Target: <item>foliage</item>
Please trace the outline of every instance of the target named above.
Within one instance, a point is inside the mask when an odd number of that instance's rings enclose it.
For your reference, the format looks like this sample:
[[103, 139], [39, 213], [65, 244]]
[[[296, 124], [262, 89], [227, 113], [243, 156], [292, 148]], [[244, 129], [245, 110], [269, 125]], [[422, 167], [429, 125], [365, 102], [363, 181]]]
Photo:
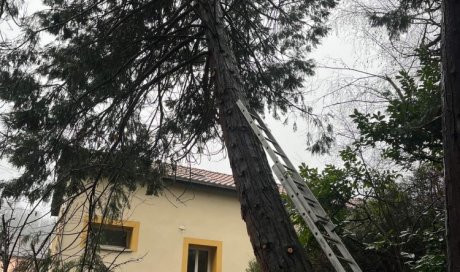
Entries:
[[[396, 38], [401, 34], [407, 31], [412, 24], [420, 24], [431, 25], [435, 27], [439, 27], [438, 17], [441, 7], [440, 1], [434, 0], [398, 0], [386, 6], [387, 9], [374, 10], [370, 8], [367, 12], [367, 15], [373, 27], [385, 27], [388, 31], [389, 35], [391, 39]], [[439, 40], [436, 36], [432, 42], [434, 44], [439, 42]], [[423, 37], [427, 39], [429, 37]]]
[[260, 266], [258, 264], [256, 260], [251, 260], [248, 265], [248, 269], [247, 267], [246, 272], [261, 272]]
[[[300, 167], [300, 173], [308, 182], [309, 187], [326, 210], [333, 221], [337, 226], [337, 232], [342, 228], [342, 222], [347, 218], [347, 211], [345, 208], [352, 195], [353, 188], [352, 181], [347, 176], [346, 170], [328, 164], [325, 169], [320, 172], [315, 168], [310, 168], [303, 163]], [[302, 218], [295, 210], [292, 203], [288, 201], [288, 208], [290, 212], [291, 218], [296, 227], [300, 241], [304, 246], [316, 271], [334, 271], [327, 258], [323, 254], [321, 249]]]
[[[360, 133], [359, 139], [339, 152], [344, 166], [327, 166], [323, 171], [319, 172], [304, 165], [300, 166], [301, 174], [333, 220], [338, 226], [337, 231], [343, 238], [350, 251], [364, 271], [445, 271], [446, 259], [445, 245], [443, 172], [440, 160], [442, 156], [440, 106], [440, 82], [439, 60], [428, 56], [428, 52], [419, 51], [422, 65], [415, 78], [404, 72], [400, 72], [399, 82], [401, 87], [397, 97], [387, 93], [388, 104], [384, 113], [364, 114], [356, 109], [351, 116]], [[315, 258], [312, 262], [318, 267], [330, 267], [327, 260], [305, 226], [300, 223], [296, 215], [293, 216], [306, 247]], [[379, 150], [381, 164], [373, 167], [366, 162], [364, 153], [370, 150]], [[397, 165], [404, 166], [397, 172]]]
[[[427, 0], [415, 1], [397, 0], [386, 7], [387, 2], [380, 3], [384, 8], [380, 9], [364, 6], [372, 27], [386, 27], [392, 42], [408, 31], [412, 25], [420, 26], [421, 32], [419, 48], [404, 57], [417, 57], [419, 62], [415, 74], [410, 72], [412, 68], [402, 69], [396, 78], [397, 82], [385, 75], [380, 77], [391, 85], [391, 89], [379, 92], [388, 103], [383, 112], [365, 113], [356, 108], [351, 116], [359, 132], [359, 136], [357, 140], [340, 152], [343, 163], [342, 167], [328, 166], [321, 172], [303, 165], [299, 168], [303, 177], [331, 217], [348, 248], [364, 271], [446, 271], [444, 196], [442, 161], [441, 100], [441, 76], [439, 52], [440, 32], [440, 1]], [[312, 262], [318, 271], [333, 271], [327, 260], [311, 234], [293, 210], [292, 216], [306, 249], [313, 258]], [[372, 167], [366, 163], [365, 152], [379, 152], [381, 164]]]
[[[57, 213], [61, 204], [81, 194], [87, 194], [90, 219], [99, 205], [95, 189], [102, 180], [107, 181], [113, 189], [111, 202], [101, 205], [112, 208], [109, 217], [116, 216], [119, 209], [127, 200], [125, 193], [134, 190], [138, 184], [147, 186], [149, 194], [161, 189], [161, 177], [170, 165], [185, 158], [206, 152], [208, 142], [216, 140], [222, 144], [223, 138], [219, 126], [223, 116], [217, 109], [223, 103], [216, 87], [216, 66], [206, 34], [208, 27], [200, 17], [208, 1], [175, 0], [171, 1], [134, 0], [44, 0], [45, 8], [22, 20], [20, 26], [24, 39], [6, 45], [0, 58], [0, 98], [6, 106], [1, 114], [0, 159], [6, 158], [14, 166], [21, 170], [20, 177], [0, 183], [2, 197], [18, 198], [25, 195], [31, 203], [53, 198], [53, 214]], [[219, 24], [224, 24], [232, 46], [244, 88], [240, 92], [253, 108], [262, 113], [267, 106], [276, 114], [285, 112], [294, 107], [304, 110], [300, 89], [306, 76], [313, 74], [313, 62], [306, 55], [327, 32], [326, 20], [330, 10], [337, 3], [333, 0], [275, 1], [260, 0], [252, 1], [216, 1], [223, 11], [223, 17], [218, 19]], [[86, 244], [81, 265], [89, 265], [86, 260], [96, 260], [96, 246]]]
[[[209, 140], [221, 139], [216, 108], [217, 95], [213, 84], [214, 70], [205, 37], [203, 25], [196, 10], [196, 3], [188, 0], [166, 1], [68, 0], [64, 1], [44, 1], [48, 8], [34, 14], [23, 28], [26, 40], [17, 42], [18, 48], [0, 57], [0, 97], [10, 108], [2, 117], [2, 125], [7, 129], [0, 139], [5, 143], [0, 153], [23, 172], [19, 178], [3, 184], [3, 194], [7, 196], [27, 195], [32, 201], [49, 194], [58, 186], [71, 196], [82, 189], [79, 180], [103, 176], [130, 188], [138, 181], [145, 184], [154, 184], [158, 181], [152, 167], [156, 161], [179, 160], [194, 152], [203, 153]], [[336, 4], [333, 0], [272, 2], [260, 0], [249, 3], [238, 1], [222, 1], [224, 20], [227, 25], [245, 88], [244, 95], [255, 109], [262, 111], [265, 104], [277, 111], [286, 111], [289, 106], [301, 103], [300, 89], [304, 76], [312, 74], [313, 63], [305, 54], [328, 32], [324, 22], [331, 8]], [[57, 40], [40, 47], [41, 32], [51, 35]], [[54, 177], [55, 181], [45, 187], [41, 186]], [[309, 21], [309, 28], [304, 28], [305, 21]]]
[[[402, 70], [398, 79], [400, 88], [396, 86], [397, 96], [386, 91], [385, 96], [389, 102], [384, 113], [365, 114], [356, 109], [351, 117], [359, 132], [359, 139], [339, 152], [344, 166], [328, 166], [320, 172], [305, 165], [300, 166], [301, 175], [338, 227], [337, 232], [341, 236], [363, 271], [446, 271], [443, 170], [441, 161], [442, 153], [440, 82], [440, 74], [439, 59], [423, 48], [416, 52], [420, 59], [421, 67], [414, 77]], [[297, 226], [306, 248], [314, 258], [312, 262], [319, 269], [332, 269], [313, 237], [298, 216], [293, 212], [292, 217]], [[365, 152], [378, 152], [380, 162], [373, 160], [373, 167], [367, 163]]]
[[[345, 220], [346, 212], [343, 208], [351, 197], [353, 188], [351, 180], [349, 180], [345, 171], [329, 164], [320, 174], [316, 168], [309, 168], [303, 164], [300, 168], [301, 176], [308, 180], [308, 184], [311, 189], [319, 201], [325, 205], [324, 207], [336, 223]], [[308, 248], [315, 239], [309, 234], [305, 236], [303, 235], [300, 236], [301, 240], [305, 243]], [[307, 226], [303, 222], [303, 218], [294, 216], [296, 223], [301, 224], [301, 229], [307, 229]]]
[[389, 91], [384, 94], [389, 102], [384, 114], [380, 112], [372, 113], [362, 113], [356, 108], [351, 116], [360, 131], [360, 138], [355, 144], [361, 146], [379, 147], [379, 142], [383, 144], [383, 155], [400, 164], [409, 165], [415, 161], [428, 161], [436, 163], [442, 163], [441, 98], [440, 75], [440, 63], [438, 58], [429, 56], [427, 51], [419, 50], [421, 66], [415, 77], [404, 71], [400, 71], [398, 78], [401, 87], [396, 97]]
[[[409, 175], [402, 176], [397, 174], [393, 171], [371, 168], [355, 155], [359, 151], [349, 148], [341, 152], [345, 167], [340, 168], [329, 166], [319, 173], [316, 169], [301, 166], [301, 174], [304, 178], [333, 221], [338, 227], [336, 231], [341, 236], [354, 257], [364, 271], [445, 271], [443, 191], [442, 180], [442, 172], [438, 167], [428, 164], [422, 166]], [[306, 226], [299, 219], [298, 215], [294, 215], [293, 219], [297, 224], [300, 236], [310, 254], [313, 258], [312, 262], [317, 268], [326, 269], [331, 269], [329, 263]]]

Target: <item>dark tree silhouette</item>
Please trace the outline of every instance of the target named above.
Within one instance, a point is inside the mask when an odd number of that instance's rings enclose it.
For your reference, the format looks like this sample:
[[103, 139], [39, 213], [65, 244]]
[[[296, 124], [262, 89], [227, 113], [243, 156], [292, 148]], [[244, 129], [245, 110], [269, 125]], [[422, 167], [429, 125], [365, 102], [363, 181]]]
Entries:
[[[131, 191], [139, 184], [148, 186], [151, 194], [159, 189], [158, 177], [161, 173], [156, 161], [177, 161], [193, 152], [201, 153], [209, 140], [222, 138], [228, 152], [241, 204], [242, 211], [256, 256], [264, 271], [307, 271], [311, 268], [283, 206], [262, 147], [235, 106], [236, 99], [241, 99], [256, 111], [263, 113], [266, 106], [277, 112], [286, 112], [290, 107], [303, 108], [300, 89], [304, 77], [312, 74], [313, 63], [305, 55], [327, 32], [324, 22], [336, 1], [331, 0], [301, 1], [179, 0], [173, 1], [151, 0], [62, 0], [56, 1], [46, 0], [49, 8], [35, 14], [22, 24], [25, 39], [6, 49], [1, 59], [0, 98], [8, 103], [10, 110], [4, 115], [3, 124], [6, 129], [1, 139], [4, 143], [1, 152], [14, 165], [25, 170], [20, 177], [2, 185], [4, 196], [26, 196], [33, 201], [53, 193], [54, 212], [64, 200], [88, 190], [90, 203], [98, 201], [93, 195], [99, 179], [103, 177]], [[57, 39], [43, 47], [40, 39], [44, 31]], [[82, 187], [80, 181], [87, 179], [97, 180], [92, 186]]]
[[443, 86], [443, 132], [444, 154], [444, 164], [446, 199], [447, 221], [446, 225], [447, 231], [448, 271], [460, 271], [460, 183], [460, 80], [460, 35], [459, 31], [460, 25], [460, 4], [458, 1], [444, 0], [442, 9], [443, 11], [442, 34], [442, 64]]

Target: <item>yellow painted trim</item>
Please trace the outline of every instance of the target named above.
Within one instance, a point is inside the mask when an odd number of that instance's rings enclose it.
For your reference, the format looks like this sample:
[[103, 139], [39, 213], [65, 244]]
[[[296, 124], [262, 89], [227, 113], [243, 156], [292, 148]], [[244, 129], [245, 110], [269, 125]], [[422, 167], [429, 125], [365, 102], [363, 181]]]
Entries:
[[214, 249], [214, 255], [212, 261], [212, 272], [222, 272], [222, 242], [220, 241], [211, 240], [194, 238], [185, 237], [184, 240], [183, 245], [182, 272], [187, 272], [188, 250], [190, 245], [195, 246], [202, 246], [209, 247]]
[[[90, 223], [97, 224], [103, 224], [109, 226], [123, 227], [130, 228], [132, 229], [131, 234], [129, 241], [129, 248], [128, 248], [130, 252], [135, 252], [138, 248], [139, 236], [140, 222], [136, 221], [115, 220], [111, 220], [105, 219], [103, 223], [102, 219], [98, 216], [95, 216], [95, 219]], [[90, 219], [86, 216], [84, 220], [84, 228], [83, 226], [81, 245], [84, 246], [85, 244], [86, 239], [87, 235], [87, 228], [89, 220]]]

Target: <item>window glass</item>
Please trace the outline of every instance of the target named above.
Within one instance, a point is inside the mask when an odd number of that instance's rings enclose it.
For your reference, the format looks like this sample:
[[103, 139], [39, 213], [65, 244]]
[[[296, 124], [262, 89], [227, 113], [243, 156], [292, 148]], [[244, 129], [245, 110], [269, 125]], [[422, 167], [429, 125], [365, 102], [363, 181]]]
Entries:
[[105, 245], [112, 246], [116, 247], [129, 248], [129, 229], [121, 227], [107, 226], [96, 224], [93, 226], [93, 230], [95, 233], [99, 233], [99, 239], [100, 245]]
[[198, 261], [198, 271], [196, 272], [208, 272], [208, 263], [209, 265], [208, 256], [208, 251], [206, 250], [199, 250]]
[[196, 250], [192, 249], [189, 249], [188, 255], [187, 272], [195, 272], [195, 266], [196, 254]]
[[189, 253], [187, 263], [187, 272], [210, 272], [209, 265], [209, 250], [205, 249], [189, 248]]

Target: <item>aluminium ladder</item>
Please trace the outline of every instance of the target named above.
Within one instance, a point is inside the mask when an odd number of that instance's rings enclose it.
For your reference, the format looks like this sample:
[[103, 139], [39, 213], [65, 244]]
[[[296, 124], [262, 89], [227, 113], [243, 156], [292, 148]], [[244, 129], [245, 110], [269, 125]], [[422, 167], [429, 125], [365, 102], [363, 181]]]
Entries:
[[274, 163], [272, 169], [276, 175], [301, 216], [311, 231], [329, 260], [336, 271], [341, 272], [351, 271], [356, 272], [361, 272], [361, 270], [335, 231], [336, 226], [332, 222], [319, 202], [305, 183], [303, 179], [273, 136], [258, 114], [249, 111], [239, 99], [237, 105], [241, 111]]

